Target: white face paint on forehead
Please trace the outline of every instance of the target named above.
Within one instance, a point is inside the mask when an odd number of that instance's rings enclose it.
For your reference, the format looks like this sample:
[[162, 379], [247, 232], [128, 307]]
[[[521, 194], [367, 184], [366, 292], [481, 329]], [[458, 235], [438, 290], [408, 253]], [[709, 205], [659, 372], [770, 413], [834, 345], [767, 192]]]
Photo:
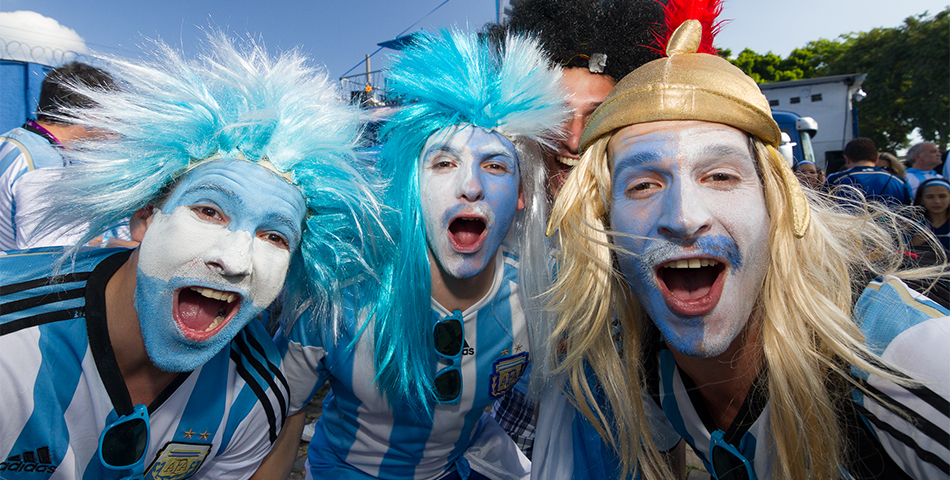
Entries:
[[517, 153], [512, 143], [503, 135], [479, 127], [469, 126], [454, 126], [432, 135], [424, 146], [419, 162], [420, 199], [429, 248], [443, 269], [455, 278], [470, 278], [482, 272], [493, 258], [512, 225], [516, 212], [524, 206], [520, 193], [520, 177]]
[[762, 187], [746, 134], [734, 128], [715, 123], [692, 121], [662, 121], [629, 126], [617, 131], [607, 145], [613, 180], [610, 217], [615, 243], [630, 254], [618, 254], [621, 271], [671, 348], [683, 354], [700, 357], [712, 357], [723, 353], [739, 335], [750, 319], [768, 268], [768, 237], [770, 224]]
[[280, 177], [258, 165], [242, 160], [218, 160], [196, 167], [178, 185], [158, 212], [154, 213], [141, 245], [138, 265], [136, 305], [149, 356], [156, 365], [168, 371], [187, 371], [203, 364], [276, 298], [283, 286], [292, 256], [300, 242], [306, 205], [299, 191]]

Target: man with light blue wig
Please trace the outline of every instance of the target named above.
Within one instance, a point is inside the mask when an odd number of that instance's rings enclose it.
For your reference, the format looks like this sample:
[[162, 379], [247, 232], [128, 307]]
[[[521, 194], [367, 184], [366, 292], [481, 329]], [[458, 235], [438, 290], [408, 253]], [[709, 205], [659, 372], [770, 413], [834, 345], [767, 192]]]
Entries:
[[[539, 149], [549, 148], [568, 112], [557, 69], [549, 67], [535, 40], [511, 36], [498, 44], [455, 30], [420, 36], [395, 61], [388, 75], [393, 94], [404, 104], [382, 132], [384, 143], [378, 168], [382, 177], [391, 178], [386, 203], [399, 213], [393, 223], [399, 251], [380, 275], [384, 293], [377, 304], [367, 304], [356, 290], [348, 300], [345, 322], [334, 330], [319, 329], [320, 324], [301, 320], [289, 331], [282, 368], [291, 385], [291, 412], [300, 409], [326, 381], [332, 388], [310, 444], [308, 478], [373, 478], [418, 479], [475, 478], [511, 479], [528, 477], [530, 464], [495, 421], [484, 414], [485, 408], [514, 386], [527, 368], [532, 345], [527, 311], [533, 307], [530, 294], [551, 274], [548, 268], [536, 275], [518, 271], [524, 256], [546, 254], [542, 232], [545, 215], [546, 179]], [[287, 422], [301, 424], [302, 412]]]
[[210, 34], [206, 52], [193, 61], [157, 42], [154, 63], [113, 59], [109, 68], [125, 86], [121, 92], [77, 88], [99, 106], [65, 112], [77, 123], [111, 133], [111, 141], [83, 144], [76, 154], [83, 161], [47, 189], [72, 209], [49, 211], [49, 226], [88, 223], [90, 233], [130, 215], [132, 237], [142, 245], [136, 249], [82, 249], [87, 237], [71, 249], [16, 250], [0, 258], [0, 381], [6, 393], [0, 416], [0, 477], [11, 480], [53, 473], [62, 478], [250, 478], [278, 437], [287, 411], [288, 385], [278, 370], [281, 356], [257, 317], [278, 298], [290, 273], [285, 312], [304, 306], [332, 314], [340, 296], [340, 286], [355, 277], [372, 277], [375, 258], [387, 247], [375, 185], [354, 153], [359, 131], [357, 111], [341, 103], [324, 74], [312, 70], [293, 52], [273, 59], [256, 43], [239, 49], [222, 35]]

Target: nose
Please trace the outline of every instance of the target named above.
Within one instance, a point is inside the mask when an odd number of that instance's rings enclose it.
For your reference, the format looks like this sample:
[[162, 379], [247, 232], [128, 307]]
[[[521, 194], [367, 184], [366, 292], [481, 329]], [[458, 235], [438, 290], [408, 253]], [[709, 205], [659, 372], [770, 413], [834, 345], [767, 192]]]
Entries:
[[579, 144], [579, 140], [582, 133], [586, 117], [576, 114], [568, 121], [566, 131], [567, 136], [562, 143], [563, 147], [569, 153], [576, 155], [578, 152]]
[[482, 199], [484, 194], [480, 172], [481, 167], [477, 162], [473, 162], [470, 170], [463, 177], [460, 182], [459, 191], [459, 196], [471, 202], [474, 202]]
[[205, 255], [205, 263], [213, 270], [226, 277], [242, 277], [250, 275], [252, 270], [252, 264], [251, 257], [254, 237], [250, 232], [239, 230], [230, 233], [215, 247], [207, 251]]
[[697, 194], [696, 189], [692, 188], [692, 183], [678, 178], [670, 186], [665, 195], [664, 203], [658, 224], [660, 234], [672, 239], [688, 240], [703, 235], [712, 227], [712, 216], [704, 203]]

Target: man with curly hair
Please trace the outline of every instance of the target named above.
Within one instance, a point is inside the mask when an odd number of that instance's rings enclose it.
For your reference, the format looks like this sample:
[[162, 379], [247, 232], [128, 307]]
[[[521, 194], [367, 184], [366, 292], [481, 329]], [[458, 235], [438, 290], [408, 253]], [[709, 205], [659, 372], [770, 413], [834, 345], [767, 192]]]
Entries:
[[507, 33], [535, 36], [540, 42], [543, 50], [552, 63], [562, 67], [562, 84], [570, 96], [569, 103], [574, 115], [563, 125], [564, 136], [555, 143], [556, 148], [545, 152], [544, 158], [549, 178], [548, 183], [552, 198], [557, 194], [579, 157], [578, 144], [583, 127], [593, 111], [599, 106], [616, 83], [634, 69], [647, 62], [659, 57], [659, 52], [648, 47], [653, 38], [653, 28], [662, 20], [660, 3], [649, 0], [517, 0], [512, 3], [507, 21], [502, 24], [488, 24], [485, 32], [491, 36], [502, 36]]
[[[519, 0], [512, 3], [507, 21], [502, 24], [488, 24], [485, 29], [488, 35], [498, 37], [511, 33], [532, 35], [538, 39], [551, 64], [562, 66], [561, 83], [568, 94], [572, 115], [562, 126], [562, 135], [554, 142], [554, 148], [543, 151], [548, 191], [552, 200], [556, 197], [571, 170], [578, 162], [581, 131], [591, 114], [604, 100], [617, 81], [642, 64], [659, 57], [659, 53], [646, 46], [653, 40], [653, 28], [661, 19], [659, 4], [651, 0]], [[492, 406], [491, 414], [526, 454], [531, 459], [536, 414], [528, 382], [530, 376], [536, 386], [544, 380], [526, 374], [520, 383]]]

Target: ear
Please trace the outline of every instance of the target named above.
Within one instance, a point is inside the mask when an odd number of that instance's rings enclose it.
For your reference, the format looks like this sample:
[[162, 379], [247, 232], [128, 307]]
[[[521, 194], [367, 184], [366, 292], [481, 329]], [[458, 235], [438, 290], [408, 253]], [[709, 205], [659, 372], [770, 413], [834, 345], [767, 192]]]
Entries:
[[135, 211], [130, 219], [130, 230], [131, 236], [134, 241], [141, 242], [143, 239], [147, 229], [151, 223], [154, 217], [154, 207], [150, 204]]
[[523, 190], [521, 186], [519, 186], [519, 192], [518, 197], [517, 210], [521, 210], [524, 209], [525, 205]]

